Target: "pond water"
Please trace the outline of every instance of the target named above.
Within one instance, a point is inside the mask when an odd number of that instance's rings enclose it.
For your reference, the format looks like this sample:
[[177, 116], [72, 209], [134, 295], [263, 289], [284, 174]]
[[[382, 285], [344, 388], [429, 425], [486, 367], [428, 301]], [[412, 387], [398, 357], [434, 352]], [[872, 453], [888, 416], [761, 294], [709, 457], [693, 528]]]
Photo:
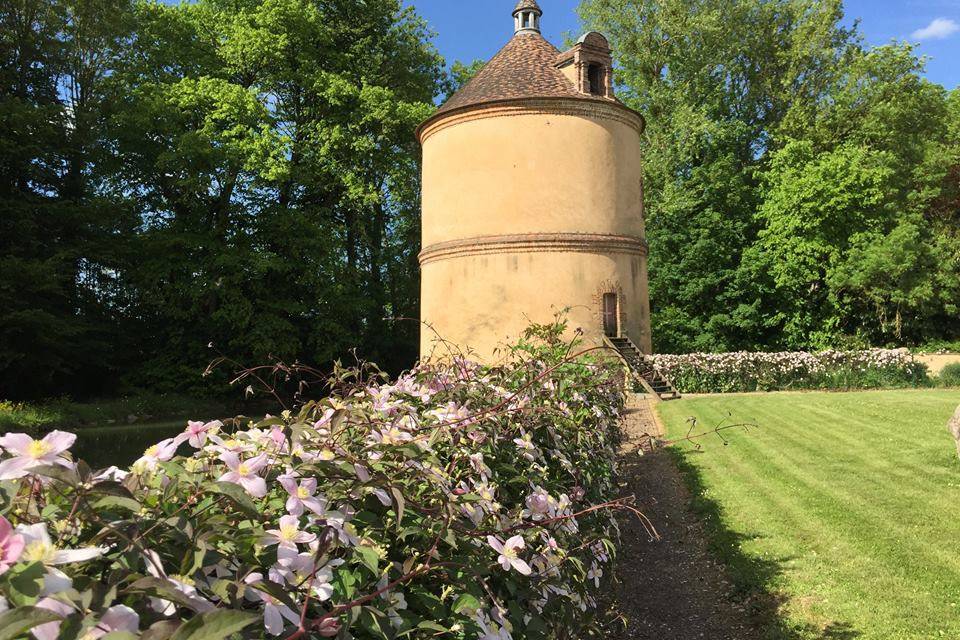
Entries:
[[94, 469], [103, 468], [113, 465], [123, 468], [128, 466], [139, 458], [148, 447], [166, 438], [172, 437], [183, 431], [185, 420], [174, 422], [152, 423], [76, 429], [77, 440], [71, 451], [75, 458], [84, 460]]

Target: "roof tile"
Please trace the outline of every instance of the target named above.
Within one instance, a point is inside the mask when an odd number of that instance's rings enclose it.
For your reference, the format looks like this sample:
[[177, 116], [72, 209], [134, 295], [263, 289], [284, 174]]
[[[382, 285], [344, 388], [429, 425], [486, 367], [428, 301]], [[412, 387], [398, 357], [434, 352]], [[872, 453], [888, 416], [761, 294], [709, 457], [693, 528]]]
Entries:
[[439, 109], [438, 113], [491, 101], [522, 98], [563, 97], [596, 99], [596, 96], [586, 96], [578, 91], [574, 84], [556, 67], [557, 57], [561, 52], [538, 33], [528, 32], [515, 35], [487, 64], [480, 72], [457, 92]]

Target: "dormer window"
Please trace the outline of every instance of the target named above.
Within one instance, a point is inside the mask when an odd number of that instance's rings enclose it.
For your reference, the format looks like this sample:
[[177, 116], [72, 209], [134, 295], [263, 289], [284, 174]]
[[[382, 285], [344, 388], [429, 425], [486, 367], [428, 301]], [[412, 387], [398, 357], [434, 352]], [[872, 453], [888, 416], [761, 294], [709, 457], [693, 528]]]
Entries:
[[615, 99], [612, 78], [613, 63], [609, 43], [601, 33], [589, 32], [580, 38], [572, 48], [558, 56], [556, 66], [574, 85], [580, 93], [607, 99]]

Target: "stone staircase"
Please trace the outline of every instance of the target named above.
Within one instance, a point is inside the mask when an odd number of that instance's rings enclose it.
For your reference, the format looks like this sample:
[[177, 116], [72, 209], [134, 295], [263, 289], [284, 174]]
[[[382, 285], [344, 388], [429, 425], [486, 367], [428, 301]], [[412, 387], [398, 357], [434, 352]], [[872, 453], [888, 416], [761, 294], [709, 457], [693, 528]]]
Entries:
[[628, 367], [633, 377], [646, 391], [662, 401], [676, 400], [682, 397], [668, 380], [657, 373], [652, 364], [628, 337], [614, 337], [605, 339], [607, 345], [614, 349]]

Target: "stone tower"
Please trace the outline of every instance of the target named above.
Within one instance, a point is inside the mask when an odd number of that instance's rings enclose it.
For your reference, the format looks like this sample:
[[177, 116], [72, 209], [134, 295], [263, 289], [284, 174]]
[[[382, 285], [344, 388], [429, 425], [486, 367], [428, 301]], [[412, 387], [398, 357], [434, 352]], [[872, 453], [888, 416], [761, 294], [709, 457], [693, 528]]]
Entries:
[[422, 320], [433, 329], [422, 328], [421, 357], [443, 357], [449, 352], [435, 340], [438, 336], [483, 360], [493, 359], [495, 347], [520, 333], [531, 321], [548, 322], [556, 311], [569, 307], [570, 327], [583, 329], [586, 345], [602, 345], [604, 335], [629, 337], [647, 354], [651, 349], [647, 279], [647, 250], [644, 233], [640, 136], [644, 118], [618, 101], [613, 91], [611, 51], [606, 37], [596, 32], [585, 34], [570, 51], [560, 52], [540, 34], [541, 9], [535, 0], [520, 0], [513, 12], [515, 35], [485, 67], [417, 130], [423, 151], [422, 274]]

